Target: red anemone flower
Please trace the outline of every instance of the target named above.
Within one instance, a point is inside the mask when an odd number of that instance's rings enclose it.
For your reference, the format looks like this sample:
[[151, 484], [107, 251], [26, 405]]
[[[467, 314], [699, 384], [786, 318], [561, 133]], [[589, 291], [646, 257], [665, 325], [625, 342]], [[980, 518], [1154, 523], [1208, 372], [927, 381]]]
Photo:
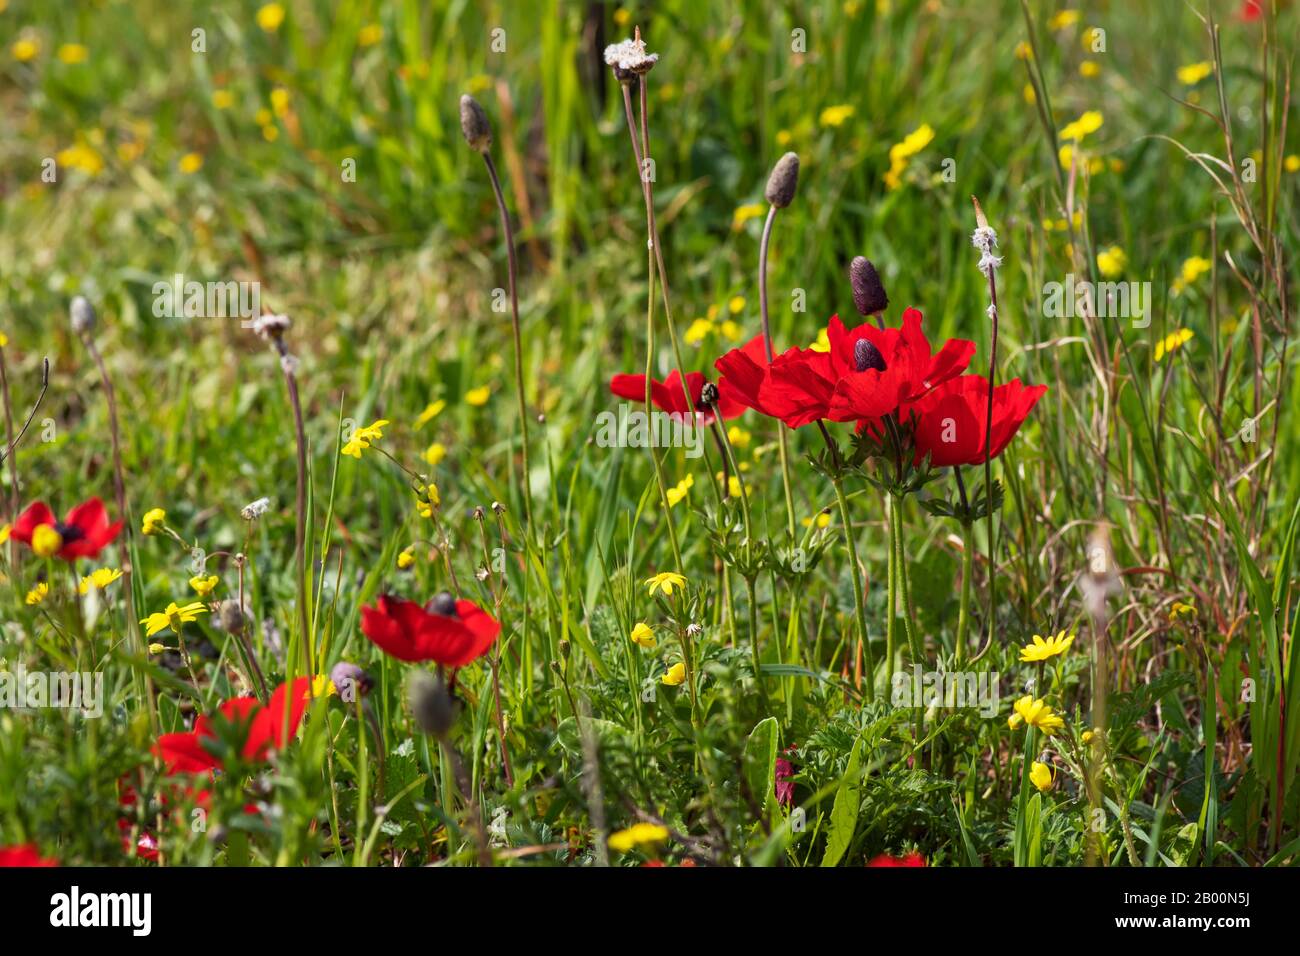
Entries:
[[934, 387], [963, 372], [976, 350], [973, 342], [951, 339], [935, 354], [921, 328], [922, 314], [916, 309], [906, 309], [900, 329], [882, 328], [868, 322], [847, 331], [838, 317], [833, 315], [827, 326], [828, 351], [793, 348], [775, 357], [771, 364], [765, 363], [761, 337], [719, 359], [715, 366], [725, 374], [719, 387], [729, 396], [797, 428], [821, 419], [844, 421], [876, 418], [896, 411], [901, 404], [918, 399]]
[[[272, 695], [269, 705], [265, 707], [254, 697], [239, 697], [224, 702], [218, 709], [224, 720], [248, 727], [241, 751], [242, 757], [248, 762], [263, 762], [271, 749], [280, 749], [294, 736], [311, 697], [311, 678], [303, 677], [295, 680], [291, 691], [288, 684], [281, 684]], [[222, 769], [221, 761], [204, 747], [203, 738], [216, 738], [211, 719], [204, 715], [196, 720], [193, 731], [161, 735], [155, 749], [166, 765], [168, 774], [201, 773]], [[285, 734], [285, 718], [288, 705], [288, 735]]]
[[[918, 464], [929, 454], [931, 466], [940, 467], [983, 464], [984, 460], [988, 415], [988, 380], [981, 375], [965, 375], [952, 380], [929, 393], [905, 411], [905, 416], [915, 415], [915, 459]], [[1039, 399], [1048, 390], [1046, 385], [1026, 386], [1015, 379], [994, 388], [992, 426], [989, 455], [994, 458], [1001, 454]]]
[[0, 847], [0, 868], [9, 867], [31, 868], [36, 867], [59, 867], [58, 861], [52, 858], [42, 858], [36, 845], [31, 844], [6, 847]]
[[[122, 520], [110, 525], [102, 499], [93, 497], [71, 510], [64, 521], [58, 521], [47, 505], [39, 501], [32, 504], [14, 521], [11, 536], [37, 549], [32, 536], [37, 535], [43, 547], [49, 547], [51, 553], [67, 561], [97, 557], [101, 550], [116, 538], [123, 526]], [[57, 538], [50, 537], [48, 532], [37, 532], [43, 525], [57, 534]]]
[[362, 607], [362, 632], [375, 644], [391, 656], [407, 662], [434, 661], [448, 667], [463, 667], [483, 655], [493, 643], [500, 631], [499, 621], [470, 601], [454, 599], [444, 592], [431, 600], [427, 606], [385, 595], [379, 598], [375, 607]]
[[[685, 389], [682, 385], [682, 379], [679, 370], [673, 370], [663, 383], [651, 378], [651, 401], [659, 409], [677, 418], [689, 417], [691, 406], [696, 409], [702, 425], [711, 425], [717, 417], [713, 412], [702, 409], [702, 393], [707, 380], [701, 372], [687, 372]], [[645, 375], [617, 374], [610, 380], [610, 391], [620, 397], [644, 403], [645, 397]], [[717, 412], [725, 420], [733, 419], [744, 413], [746, 406], [720, 394], [716, 404]], [[687, 388], [689, 388], [690, 406], [687, 402]]]
[[878, 855], [867, 864], [868, 867], [903, 867], [907, 868], [916, 867], [923, 868], [927, 865], [923, 856], [915, 851], [899, 857], [895, 857], [887, 854]]

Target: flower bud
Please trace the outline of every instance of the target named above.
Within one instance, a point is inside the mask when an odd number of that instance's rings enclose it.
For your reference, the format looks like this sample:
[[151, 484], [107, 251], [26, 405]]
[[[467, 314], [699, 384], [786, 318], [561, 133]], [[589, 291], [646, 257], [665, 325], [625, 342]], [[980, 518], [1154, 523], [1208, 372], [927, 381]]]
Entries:
[[849, 271], [854, 303], [858, 312], [864, 316], [877, 314], [884, 311], [889, 301], [877, 270], [869, 260], [859, 255], [852, 260]]
[[457, 701], [448, 691], [441, 676], [432, 676], [426, 672], [418, 671], [412, 675], [408, 689], [408, 699], [412, 714], [418, 726], [425, 732], [440, 740], [446, 737], [454, 725], [458, 710]]
[[717, 386], [711, 382], [705, 382], [701, 390], [700, 403], [703, 407], [708, 408], [715, 406], [719, 398], [719, 391]]
[[457, 617], [458, 615], [455, 598], [448, 592], [437, 593], [426, 605], [426, 610], [431, 613], [447, 617]]
[[95, 309], [87, 298], [83, 296], [75, 296], [70, 305], [70, 318], [73, 331], [78, 335], [85, 335], [93, 330], [97, 319]]
[[219, 606], [217, 617], [220, 628], [228, 633], [235, 634], [242, 632], [247, 616], [236, 599], [225, 599]]
[[797, 190], [799, 167], [799, 157], [793, 152], [787, 152], [777, 162], [773, 168], [765, 189], [765, 198], [775, 208], [784, 208], [790, 205]]
[[861, 372], [872, 369], [882, 372], [886, 370], [886, 363], [878, 348], [869, 339], [861, 338], [854, 344], [854, 366], [856, 371]]
[[471, 148], [482, 153], [487, 151], [492, 143], [492, 132], [486, 113], [478, 102], [468, 94], [463, 94], [460, 100], [460, 121], [464, 137]]

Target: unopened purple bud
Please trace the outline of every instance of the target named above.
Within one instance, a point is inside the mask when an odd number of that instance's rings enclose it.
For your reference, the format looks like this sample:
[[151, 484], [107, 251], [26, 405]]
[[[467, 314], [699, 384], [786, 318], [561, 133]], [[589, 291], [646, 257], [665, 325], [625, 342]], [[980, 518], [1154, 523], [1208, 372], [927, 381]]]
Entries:
[[855, 307], [860, 314], [864, 316], [882, 313], [888, 305], [888, 298], [879, 275], [871, 261], [859, 255], [852, 260], [849, 271]]
[[455, 598], [448, 592], [437, 593], [426, 605], [426, 610], [431, 613], [447, 617], [458, 617], [456, 602]]
[[878, 348], [869, 339], [861, 338], [854, 345], [854, 366], [856, 371], [861, 372], [872, 369], [882, 372], [886, 370], [886, 363]]

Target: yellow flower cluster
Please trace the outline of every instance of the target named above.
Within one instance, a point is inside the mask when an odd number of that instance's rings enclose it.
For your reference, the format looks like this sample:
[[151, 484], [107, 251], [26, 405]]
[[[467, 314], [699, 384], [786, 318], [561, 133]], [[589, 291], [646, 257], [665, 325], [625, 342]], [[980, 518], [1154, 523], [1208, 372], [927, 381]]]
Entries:
[[888, 189], [898, 189], [902, 184], [901, 176], [911, 158], [923, 150], [935, 137], [934, 129], [928, 124], [923, 124], [910, 133], [901, 141], [890, 148], [890, 168], [883, 177]]
[[1193, 338], [1193, 332], [1189, 329], [1184, 328], [1171, 333], [1156, 344], [1154, 352], [1154, 361], [1160, 361], [1166, 355], [1180, 348]]
[[362, 450], [371, 447], [372, 442], [382, 439], [383, 435], [382, 429], [391, 422], [380, 419], [367, 426], [357, 427], [350, 438], [342, 448], [341, 454], [360, 459]]

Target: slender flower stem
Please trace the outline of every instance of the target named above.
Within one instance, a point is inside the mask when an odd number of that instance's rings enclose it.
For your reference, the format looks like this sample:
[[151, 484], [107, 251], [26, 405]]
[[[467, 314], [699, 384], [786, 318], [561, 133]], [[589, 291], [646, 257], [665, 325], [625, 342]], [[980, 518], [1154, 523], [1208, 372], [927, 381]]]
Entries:
[[530, 540], [533, 533], [531, 505], [531, 481], [529, 469], [529, 432], [527, 408], [525, 394], [521, 328], [518, 305], [517, 282], [517, 262], [513, 229], [501, 186], [490, 152], [484, 150], [482, 155], [491, 181], [501, 220], [506, 245], [508, 262], [508, 281], [512, 312], [512, 326], [514, 345], [514, 370], [522, 443], [522, 487], [525, 522]]
[[281, 360], [281, 365], [294, 418], [296, 453], [296, 518], [295, 541], [295, 572], [297, 579], [299, 629], [305, 663], [310, 674], [313, 664], [308, 618], [309, 595], [306, 562], [307, 483], [307, 446], [304, 422], [297, 379], [288, 349], [281, 336], [275, 336], [273, 341]]
[[[10, 476], [10, 487], [9, 518], [11, 522], [16, 519], [19, 512], [19, 481], [16, 463], [15, 439], [4, 346], [0, 344], [0, 397], [3, 401], [6, 432], [6, 454]], [[20, 553], [17, 540], [10, 538], [10, 563], [11, 575], [14, 575], [19, 565]]]
[[[996, 268], [1000, 260], [992, 256], [993, 245], [996, 241], [995, 236], [984, 252], [981, 263], [988, 262], [982, 269], [986, 276], [989, 288], [990, 348], [985, 446], [984, 451], [984, 489], [987, 511], [988, 586], [987, 613], [987, 634], [986, 647], [991, 646], [994, 632], [996, 577], [995, 548], [991, 459], [990, 455], [993, 411], [993, 397], [995, 385], [999, 320], [996, 279]], [[977, 199], [972, 196], [977, 222], [977, 234], [984, 229], [991, 236], [986, 217]]]
[[[501, 651], [499, 642], [495, 642], [491, 664], [495, 717], [501, 753], [504, 777], [508, 788], [513, 789], [514, 783], [507, 745], [501, 699], [499, 672]], [[497, 620], [501, 620], [502, 595], [493, 570], [484, 518], [484, 510], [479, 506], [474, 512], [474, 516], [479, 525], [481, 543], [484, 561], [484, 567], [493, 599]]]
[[[767, 261], [770, 237], [778, 208], [774, 205], [769, 208], [760, 243], [759, 258], [759, 292], [760, 310], [766, 357], [769, 364], [773, 361], [774, 354], [773, 342], [770, 327], [767, 288]], [[784, 427], [778, 423], [779, 452], [787, 519], [787, 532], [790, 542], [794, 541], [796, 532], [795, 527], [793, 494], [789, 464], [788, 437]]]
[[955, 645], [955, 659], [959, 670], [965, 662], [969, 616], [973, 562], [973, 537], [971, 523], [967, 517], [969, 506], [968, 498], [960, 466], [953, 468], [959, 494], [963, 516], [961, 520], [963, 545], [959, 616], [957, 627]]
[[891, 500], [890, 513], [894, 527], [894, 542], [897, 549], [897, 569], [904, 610], [904, 626], [913, 663], [921, 663], [924, 657], [923, 643], [917, 631], [915, 620], [915, 610], [911, 599], [910, 580], [904, 544], [904, 528], [902, 519], [903, 497], [896, 497]]
[[897, 625], [897, 607], [898, 551], [894, 537], [894, 523], [892, 518], [893, 498], [886, 493], [884, 500], [889, 541], [888, 561], [886, 639], [887, 672], [892, 672], [895, 664]]
[[865, 659], [868, 678], [865, 695], [868, 702], [875, 701], [875, 672], [871, 649], [867, 637], [865, 608], [862, 579], [848, 505], [843, 489], [838, 453], [834, 443], [823, 422], [819, 418], [818, 425], [832, 455], [834, 474], [832, 482], [836, 495], [842, 522], [847, 550], [849, 555], [854, 593], [855, 615], [859, 639]]

